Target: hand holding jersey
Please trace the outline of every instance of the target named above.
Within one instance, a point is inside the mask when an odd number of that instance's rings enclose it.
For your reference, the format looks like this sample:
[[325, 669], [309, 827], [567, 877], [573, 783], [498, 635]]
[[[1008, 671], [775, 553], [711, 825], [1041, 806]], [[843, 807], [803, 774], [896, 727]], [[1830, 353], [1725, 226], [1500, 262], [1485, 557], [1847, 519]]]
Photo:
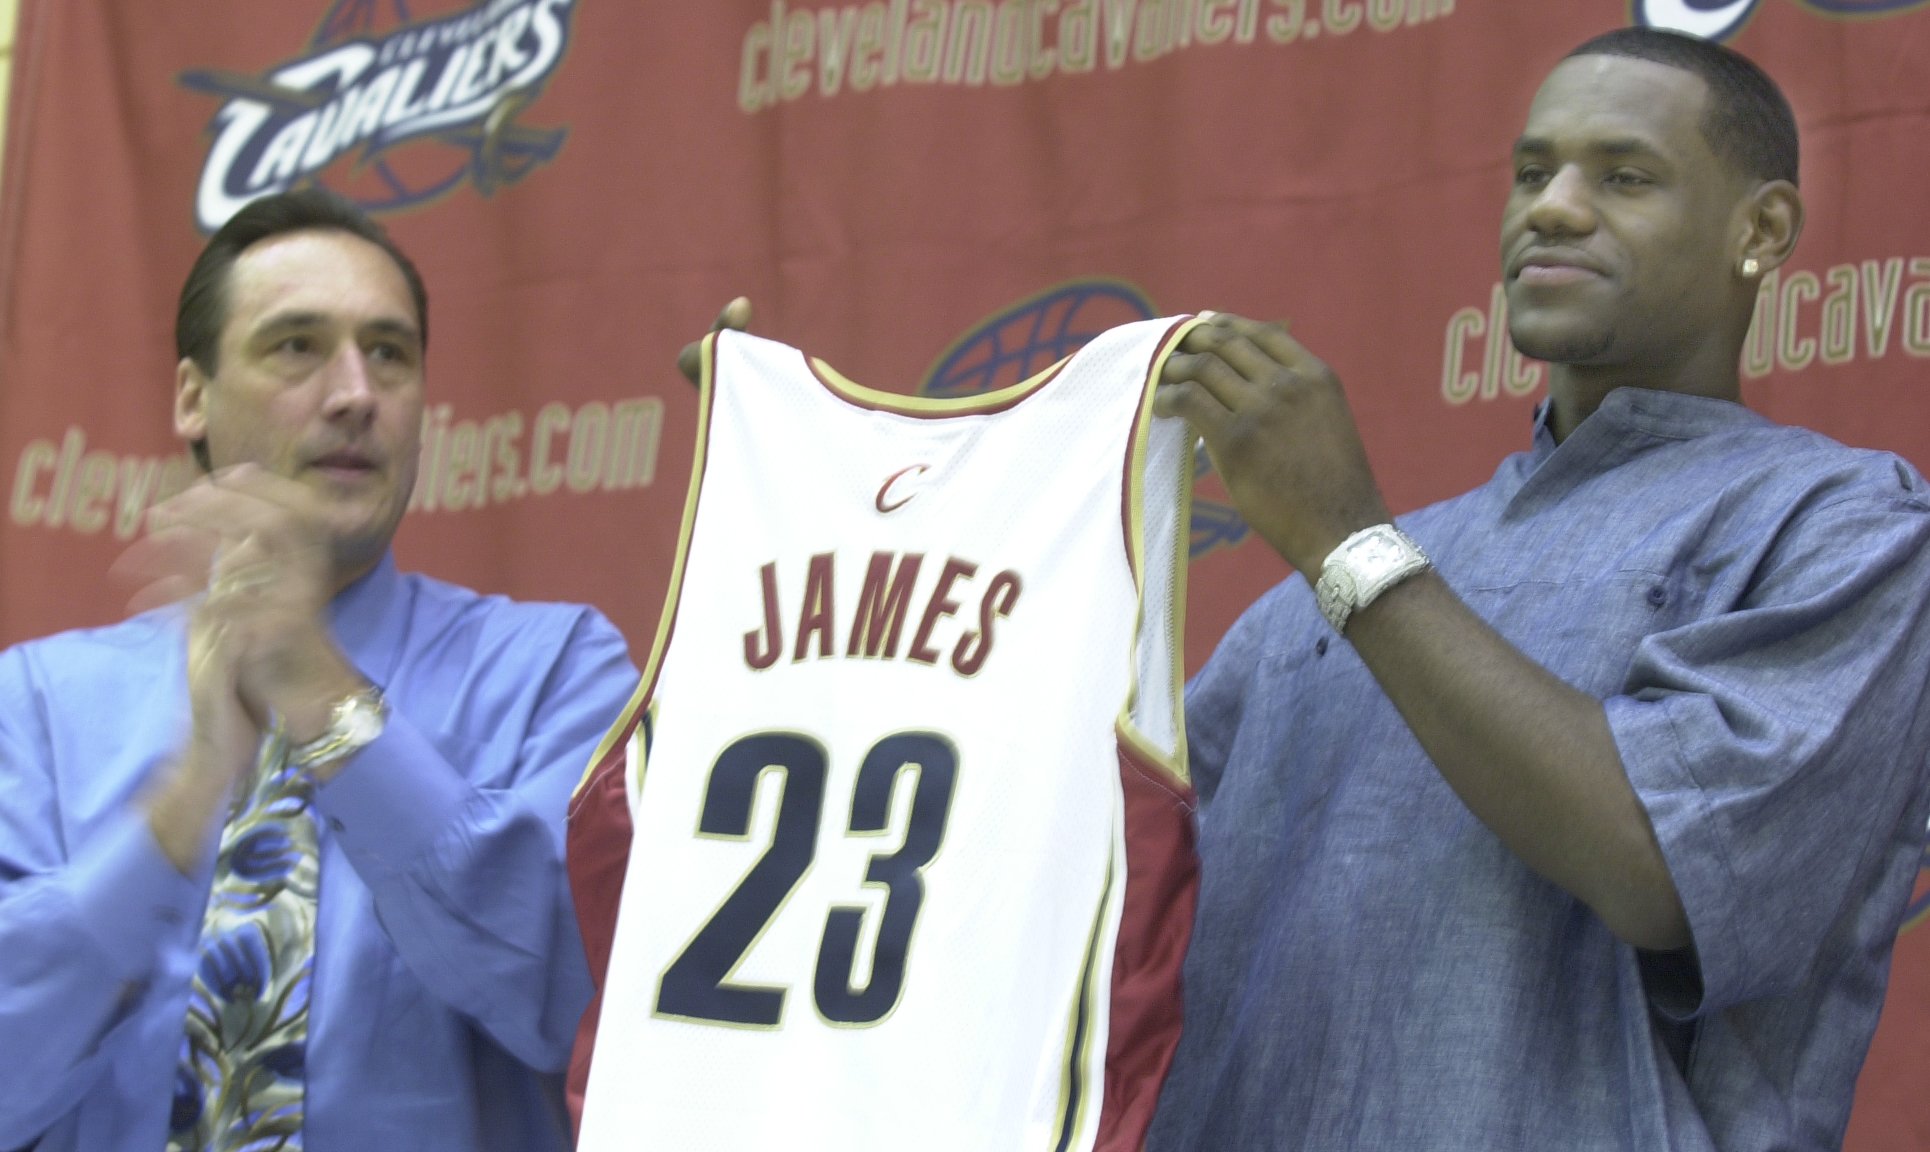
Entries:
[[[729, 301], [720, 312], [709, 330], [712, 333], [728, 330], [743, 332], [749, 331], [752, 309], [751, 301], [745, 296], [738, 296]], [[702, 370], [702, 340], [685, 345], [678, 355], [678, 369], [692, 385], [700, 385]]]
[[[1439, 577], [1415, 565], [1410, 577], [1351, 619], [1346, 633], [1457, 794], [1529, 865], [1593, 906], [1614, 929], [1644, 947], [1673, 948], [1687, 939], [1681, 910], [1652, 831], [1621, 766], [1599, 702], [1569, 688], [1524, 657], [1471, 613]], [[1337, 376], [1281, 328], [1222, 313], [1191, 331], [1162, 374], [1158, 411], [1183, 416], [1198, 430], [1241, 515], [1312, 584], [1351, 533], [1389, 520]]]
[[1338, 378], [1280, 326], [1220, 313], [1190, 331], [1163, 371], [1155, 402], [1159, 414], [1184, 418], [1202, 435], [1207, 453], [1249, 525], [1295, 568], [1317, 579], [1323, 559], [1351, 533], [1391, 519], [1376, 485]]

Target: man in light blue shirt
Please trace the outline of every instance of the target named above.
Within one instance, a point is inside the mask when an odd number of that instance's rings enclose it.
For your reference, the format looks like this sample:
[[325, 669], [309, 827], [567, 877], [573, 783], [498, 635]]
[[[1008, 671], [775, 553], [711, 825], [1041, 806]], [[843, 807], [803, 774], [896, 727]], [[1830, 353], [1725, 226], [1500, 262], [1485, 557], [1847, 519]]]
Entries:
[[1477, 490], [1390, 524], [1334, 374], [1279, 328], [1227, 316], [1194, 331], [1170, 363], [1161, 407], [1197, 425], [1248, 522], [1303, 574], [1269, 592], [1239, 620], [1188, 690], [1188, 734], [1200, 808], [1201, 899], [1186, 974], [1185, 1031], [1148, 1146], [1161, 1152], [1549, 1150], [1568, 1152], [1776, 1152], [1838, 1148], [1882, 1000], [1893, 940], [1919, 864], [1930, 801], [1923, 765], [1930, 748], [1930, 493], [1903, 461], [1769, 422], [1739, 405], [1738, 361], [1762, 275], [1786, 261], [1802, 228], [1794, 118], [1769, 78], [1729, 49], [1646, 29], [1626, 29], [1585, 44], [1552, 71], [1529, 108], [1501, 233], [1512, 339], [1551, 370], [1531, 443]]
[[146, 600], [184, 600], [111, 627], [60, 634], [0, 653], [0, 1147], [53, 1152], [134, 1152], [250, 1146], [339, 1150], [560, 1150], [569, 1147], [558, 1087], [590, 985], [564, 882], [561, 833], [567, 797], [591, 750], [637, 679], [621, 638], [598, 613], [578, 606], [516, 603], [396, 570], [388, 548], [415, 481], [426, 340], [426, 293], [408, 259], [354, 207], [317, 190], [256, 201], [212, 238], [182, 292], [175, 425], [210, 475], [155, 513], [155, 533], [131, 561], [153, 579]]

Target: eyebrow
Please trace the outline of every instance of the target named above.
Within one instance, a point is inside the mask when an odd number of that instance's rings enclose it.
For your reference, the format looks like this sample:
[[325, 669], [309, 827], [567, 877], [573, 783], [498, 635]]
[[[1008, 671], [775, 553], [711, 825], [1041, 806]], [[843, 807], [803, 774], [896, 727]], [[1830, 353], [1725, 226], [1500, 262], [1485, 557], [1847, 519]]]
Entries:
[[283, 312], [272, 314], [256, 326], [255, 333], [264, 333], [293, 328], [311, 327], [323, 323], [326, 318], [321, 312]]
[[[1590, 142], [1585, 149], [1591, 153], [1608, 157], [1646, 156], [1661, 157], [1661, 153], [1653, 144], [1638, 137], [1626, 136]], [[1555, 151], [1556, 147], [1553, 141], [1545, 137], [1524, 135], [1518, 138], [1512, 151], [1517, 155], [1526, 153], [1541, 154]]]
[[[273, 314], [256, 327], [253, 334], [257, 337], [283, 331], [326, 325], [331, 320], [327, 314], [313, 311], [295, 311]], [[419, 343], [421, 339], [420, 332], [415, 324], [399, 319], [378, 318], [358, 327], [359, 331], [392, 336]]]
[[421, 344], [421, 334], [416, 325], [400, 320], [378, 319], [362, 326], [362, 331], [401, 338], [412, 343]]

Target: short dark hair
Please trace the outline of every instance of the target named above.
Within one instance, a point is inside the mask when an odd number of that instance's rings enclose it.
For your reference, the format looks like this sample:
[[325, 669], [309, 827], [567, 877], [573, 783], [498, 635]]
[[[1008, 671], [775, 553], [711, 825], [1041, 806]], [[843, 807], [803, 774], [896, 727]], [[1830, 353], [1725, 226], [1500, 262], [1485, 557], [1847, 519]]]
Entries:
[[[424, 349], [428, 340], [428, 304], [426, 287], [416, 267], [379, 224], [347, 199], [316, 186], [259, 198], [246, 205], [213, 234], [188, 273], [180, 294], [175, 330], [177, 358], [192, 360], [209, 377], [218, 371], [220, 335], [227, 319], [229, 271], [242, 253], [256, 244], [282, 234], [310, 230], [330, 230], [348, 233], [378, 246], [394, 261], [408, 284]], [[195, 441], [190, 448], [204, 471], [211, 468], [205, 441]]]
[[1742, 54], [1712, 41], [1661, 29], [1637, 26], [1616, 29], [1590, 39], [1569, 53], [1568, 58], [1591, 55], [1616, 56], [1646, 60], [1690, 72], [1705, 81], [1710, 100], [1700, 128], [1713, 151], [1742, 174], [1760, 179], [1799, 182], [1799, 135], [1791, 107], [1776, 84], [1761, 68]]

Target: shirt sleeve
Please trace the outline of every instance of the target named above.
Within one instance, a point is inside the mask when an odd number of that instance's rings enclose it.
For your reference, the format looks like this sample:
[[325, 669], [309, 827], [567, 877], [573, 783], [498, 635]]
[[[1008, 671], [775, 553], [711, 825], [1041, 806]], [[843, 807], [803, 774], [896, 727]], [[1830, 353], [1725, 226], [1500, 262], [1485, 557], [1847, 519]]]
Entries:
[[541, 690], [515, 750], [516, 768], [502, 787], [476, 787], [398, 710], [381, 736], [316, 793], [316, 807], [350, 862], [372, 892], [380, 924], [404, 962], [433, 993], [480, 1026], [508, 1051], [538, 1071], [560, 1071], [567, 1063], [575, 1029], [590, 996], [590, 983], [563, 870], [563, 829], [568, 797], [596, 744], [635, 686], [637, 675], [620, 635], [601, 615], [581, 609], [549, 668], [522, 666], [518, 674], [542, 678]]
[[1921, 780], [1929, 725], [1922, 704], [1930, 663], [1924, 604], [1930, 580], [1930, 509], [1912, 500], [1859, 494], [1827, 503], [1786, 523], [1735, 594], [1734, 609], [1645, 639], [1636, 651], [1627, 692], [1605, 702], [1607, 716], [1626, 770], [1649, 816], [1692, 927], [1693, 962], [1653, 958], [1646, 968], [1656, 1006], [1673, 1018], [1684, 1019], [1798, 988], [1825, 957], [1835, 926], [1871, 895], [1898, 836], [1922, 837], [1922, 827], [1907, 828]]
[[151, 994], [169, 948], [182, 948], [184, 925], [200, 915], [204, 887], [177, 872], [161, 853], [141, 811], [131, 806], [116, 814], [70, 858], [65, 853], [52, 778], [51, 746], [43, 723], [44, 703], [24, 648], [0, 656], [0, 810], [0, 1051], [10, 1055], [0, 1079], [0, 1148], [28, 1146], [82, 1097], [105, 1072], [137, 1009]]

